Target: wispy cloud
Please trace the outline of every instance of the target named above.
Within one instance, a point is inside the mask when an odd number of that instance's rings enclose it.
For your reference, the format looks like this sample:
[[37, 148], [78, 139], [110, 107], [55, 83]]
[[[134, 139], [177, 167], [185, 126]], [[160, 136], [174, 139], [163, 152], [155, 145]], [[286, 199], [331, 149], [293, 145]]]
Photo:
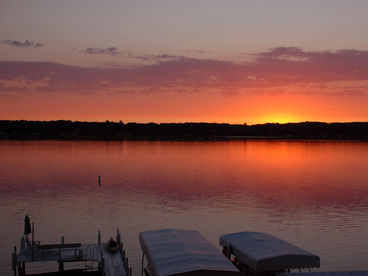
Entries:
[[25, 40], [25, 42], [19, 42], [21, 41], [6, 39], [8, 40], [4, 40], [0, 41], [1, 43], [6, 44], [12, 46], [26, 48], [38, 48], [43, 46], [43, 44], [39, 42], [32, 42], [28, 40]]
[[161, 54], [155, 55], [149, 54], [146, 54], [142, 55], [133, 55], [130, 57], [137, 59], [147, 61], [149, 61], [153, 63], [162, 62], [160, 61], [176, 60], [180, 58], [181, 56], [169, 54]]
[[185, 52], [190, 53], [199, 54], [203, 54], [207, 52], [203, 50], [201, 50], [187, 49], [186, 48]]
[[117, 47], [99, 48], [94, 48], [90, 47], [83, 50], [81, 50], [78, 52], [82, 54], [99, 55], [109, 55], [114, 56], [122, 54], [122, 53]]
[[125, 49], [121, 50], [117, 47], [113, 46], [113, 47], [102, 48], [98, 47], [91, 47], [81, 50], [77, 51], [81, 54], [98, 55], [107, 55], [124, 58], [136, 59], [140, 60], [153, 62], [153, 63], [164, 60], [170, 60], [178, 58], [180, 56], [169, 54], [159, 54], [155, 55], [151, 54], [140, 54], [134, 53], [131, 51]]
[[[230, 95], [235, 92], [273, 93], [271, 91], [283, 91], [288, 87], [295, 93], [332, 93], [368, 94], [368, 51], [350, 50], [328, 51], [305, 51], [299, 48], [291, 47], [282, 47], [272, 49], [266, 52], [256, 54], [253, 61], [244, 63], [236, 63], [228, 61], [196, 59], [166, 54], [141, 56], [157, 61], [153, 64], [137, 66], [129, 68], [118, 67], [112, 68], [85, 68], [52, 63], [20, 62], [0, 62], [0, 91], [8, 91], [17, 89], [16, 85], [22, 79], [23, 89], [30, 88], [33, 81], [43, 85], [32, 86], [34, 90], [42, 92], [78, 92], [89, 93], [101, 91], [107, 91], [120, 93], [137, 92], [157, 92], [174, 93], [179, 91], [183, 93], [192, 93], [200, 91], [219, 91], [224, 94]], [[112, 50], [94, 48], [89, 52], [114, 55], [114, 53], [122, 53], [116, 48], [111, 46]]]

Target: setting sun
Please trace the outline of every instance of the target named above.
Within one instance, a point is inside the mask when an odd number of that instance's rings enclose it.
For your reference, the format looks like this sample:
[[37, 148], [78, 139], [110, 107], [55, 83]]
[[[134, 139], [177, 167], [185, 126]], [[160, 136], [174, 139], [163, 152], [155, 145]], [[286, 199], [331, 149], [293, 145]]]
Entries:
[[290, 123], [301, 122], [302, 120], [295, 116], [283, 114], [276, 114], [274, 115], [268, 115], [263, 118], [260, 119], [260, 123], [279, 123], [281, 124], [286, 123]]

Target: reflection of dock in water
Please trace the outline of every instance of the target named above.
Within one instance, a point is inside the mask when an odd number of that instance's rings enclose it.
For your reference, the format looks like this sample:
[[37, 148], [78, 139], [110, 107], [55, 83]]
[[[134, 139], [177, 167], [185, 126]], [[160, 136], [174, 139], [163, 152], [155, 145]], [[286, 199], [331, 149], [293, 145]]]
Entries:
[[[125, 252], [121, 240], [119, 230], [117, 231], [116, 241], [118, 245], [116, 252], [111, 252], [106, 244], [101, 244], [101, 236], [99, 231], [98, 236], [98, 244], [92, 244], [70, 243], [64, 243], [64, 239], [62, 236], [60, 244], [42, 244], [38, 241], [34, 241], [32, 232], [32, 241], [29, 240], [27, 235], [23, 236], [21, 240], [21, 248], [18, 254], [15, 246], [12, 256], [12, 267], [14, 275], [25, 276], [27, 263], [56, 261], [59, 265], [59, 272], [49, 273], [43, 275], [82, 275], [121, 276], [127, 276], [131, 275], [131, 269], [128, 268], [128, 260], [125, 256]], [[82, 268], [75, 270], [64, 270], [64, 263], [79, 262]], [[35, 274], [39, 276], [44, 274]]]

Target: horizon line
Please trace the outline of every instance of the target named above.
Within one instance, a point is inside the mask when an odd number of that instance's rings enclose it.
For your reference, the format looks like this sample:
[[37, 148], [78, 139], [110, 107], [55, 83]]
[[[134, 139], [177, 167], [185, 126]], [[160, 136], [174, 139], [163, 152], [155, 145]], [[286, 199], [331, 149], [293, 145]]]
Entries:
[[117, 121], [109, 120], [102, 121], [74, 120], [63, 119], [49, 120], [38, 120], [16, 119], [0, 119], [0, 121], [21, 122], [23, 121], [28, 122], [43, 122], [47, 123], [52, 122], [60, 122], [83, 123], [104, 123], [127, 124], [158, 124], [156, 125], [165, 124], [215, 124], [222, 125], [220, 124], [235, 125], [244, 125], [249, 126], [260, 125], [275, 124], [282, 125], [293, 124], [312, 123], [335, 124], [345, 124], [364, 123], [368, 123], [368, 121], [344, 121], [346, 122], [338, 121], [333, 121], [329, 122], [323, 121], [311, 121], [305, 120], [307, 121], [287, 122], [269, 122], [248, 124], [247, 122], [241, 123], [217, 122], [206, 122], [200, 121], [196, 122], [194, 121], [172, 122], [160, 122], [148, 121], [144, 122], [134, 121], [129, 121], [125, 122], [122, 120]]

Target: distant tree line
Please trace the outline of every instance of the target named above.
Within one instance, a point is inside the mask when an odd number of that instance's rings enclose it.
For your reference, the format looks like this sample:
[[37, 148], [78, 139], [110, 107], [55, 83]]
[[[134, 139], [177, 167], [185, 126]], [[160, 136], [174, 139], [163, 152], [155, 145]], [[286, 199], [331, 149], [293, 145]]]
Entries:
[[338, 123], [308, 122], [280, 124], [276, 123], [272, 123], [252, 125], [242, 124], [194, 123], [145, 123], [101, 122], [77, 122], [63, 120], [55, 121], [28, 121], [22, 120], [18, 121], [0, 120], [0, 139], [54, 139], [77, 140], [122, 140], [126, 139], [137, 140], [162, 140], [166, 139], [183, 140], [209, 140], [242, 138], [240, 139], [253, 138], [300, 139], [355, 139], [368, 140], [368, 122]]

